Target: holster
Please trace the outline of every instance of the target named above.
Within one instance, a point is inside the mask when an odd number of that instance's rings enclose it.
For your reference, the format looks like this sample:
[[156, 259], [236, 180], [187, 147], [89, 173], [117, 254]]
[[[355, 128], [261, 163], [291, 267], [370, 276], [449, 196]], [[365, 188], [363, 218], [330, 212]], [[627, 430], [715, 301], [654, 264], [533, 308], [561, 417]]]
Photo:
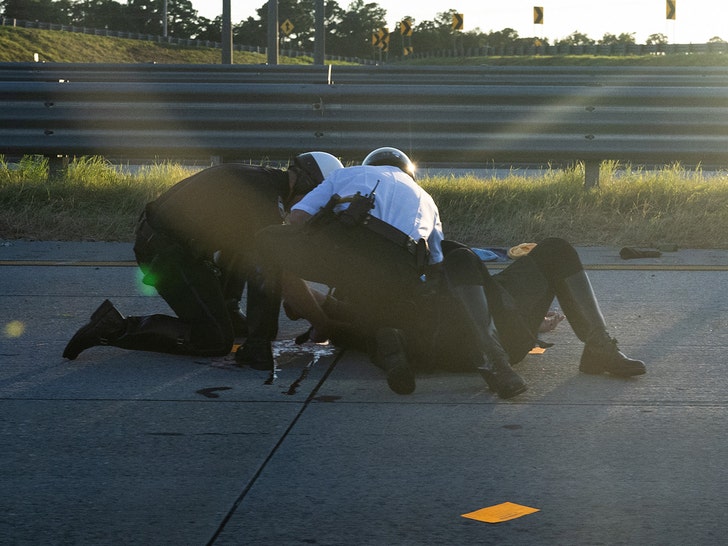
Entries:
[[194, 241], [190, 241], [186, 244], [182, 244], [179, 240], [165, 231], [154, 226], [150, 223], [145, 211], [140, 216], [135, 231], [136, 235], [134, 249], [135, 255], [144, 275], [142, 282], [149, 286], [155, 286], [158, 277], [164, 267], [168, 267], [171, 262], [182, 260], [198, 260], [210, 269], [217, 277], [221, 277], [221, 270], [214, 263], [211, 257], [200, 248], [195, 246]]

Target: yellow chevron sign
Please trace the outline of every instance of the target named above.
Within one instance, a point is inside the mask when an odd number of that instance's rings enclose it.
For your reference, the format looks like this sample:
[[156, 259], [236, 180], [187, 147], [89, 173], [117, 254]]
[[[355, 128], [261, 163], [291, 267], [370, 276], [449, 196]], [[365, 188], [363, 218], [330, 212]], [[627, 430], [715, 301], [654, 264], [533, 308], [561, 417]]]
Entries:
[[676, 0], [666, 0], [666, 19], [671, 20], [675, 20], [676, 18]]
[[411, 36], [413, 32], [411, 24], [411, 20], [407, 19], [405, 19], [400, 22], [400, 34], [404, 36]]
[[533, 11], [534, 24], [543, 24], [544, 20], [544, 8], [542, 7], [534, 6]]
[[384, 51], [387, 51], [390, 39], [390, 35], [387, 28], [382, 28], [376, 32], [372, 34], [372, 45], [378, 47]]
[[457, 13], [452, 15], [452, 29], [455, 30], [462, 30], [463, 28], [464, 18], [463, 14], [462, 14]]

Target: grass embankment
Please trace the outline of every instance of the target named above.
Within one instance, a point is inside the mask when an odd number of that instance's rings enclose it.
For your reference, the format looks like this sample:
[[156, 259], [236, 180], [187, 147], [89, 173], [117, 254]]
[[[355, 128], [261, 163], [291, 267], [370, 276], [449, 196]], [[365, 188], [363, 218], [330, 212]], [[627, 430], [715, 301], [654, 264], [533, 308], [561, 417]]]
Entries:
[[[2, 26], [0, 30], [0, 62], [34, 62], [34, 54], [38, 54], [38, 61], [45, 62], [85, 63], [147, 63], [170, 64], [220, 64], [222, 56], [220, 49], [183, 46], [132, 39], [99, 36], [60, 31], [18, 28]], [[233, 64], [259, 64], [268, 62], [265, 53], [233, 51]], [[309, 57], [290, 58], [282, 56], [279, 59], [280, 64], [312, 64], [313, 59]]]
[[[32, 62], [36, 53], [40, 62], [117, 63], [203, 64], [221, 64], [221, 49], [183, 46], [139, 40], [100, 36], [64, 31], [3, 26], [0, 30], [0, 62]], [[400, 60], [391, 60], [388, 64], [418, 66], [443, 65], [448, 66], [489, 65], [588, 66], [728, 66], [728, 55], [714, 53], [696, 54], [645, 55], [613, 55], [609, 56], [583, 55], [490, 56], [484, 57], [431, 57], [420, 59], [407, 58]], [[267, 62], [267, 55], [263, 53], [233, 51], [233, 64], [259, 64]], [[297, 57], [291, 58], [280, 55], [279, 64], [313, 64], [313, 57]], [[327, 64], [353, 64], [345, 61], [327, 61]], [[336, 51], [326, 51], [332, 55], [337, 55]]]
[[[633, 170], [608, 163], [603, 165], [599, 188], [584, 190], [583, 173], [579, 167], [573, 170], [547, 170], [537, 177], [511, 176], [505, 179], [484, 179], [473, 176], [425, 178], [419, 181], [438, 203], [447, 237], [474, 245], [506, 246], [553, 236], [562, 237], [577, 245], [646, 246], [669, 243], [692, 248], [728, 248], [728, 173], [706, 176], [699, 171], [688, 171], [677, 166], [656, 171]], [[132, 241], [135, 222], [144, 205], [173, 184], [192, 173], [193, 169], [167, 163], [142, 168], [134, 174], [120, 172], [101, 158], [82, 158], [72, 162], [65, 176], [48, 179], [48, 162], [41, 158], [25, 158], [17, 168], [0, 161], [0, 239]]]

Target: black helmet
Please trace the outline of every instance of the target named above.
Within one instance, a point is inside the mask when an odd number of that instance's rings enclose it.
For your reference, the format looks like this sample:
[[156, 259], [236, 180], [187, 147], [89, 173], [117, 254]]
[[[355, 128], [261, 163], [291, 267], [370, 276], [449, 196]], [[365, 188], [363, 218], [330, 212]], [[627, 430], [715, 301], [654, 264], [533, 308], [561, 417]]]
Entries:
[[343, 164], [334, 156], [325, 152], [315, 151], [300, 154], [293, 159], [293, 166], [307, 175], [299, 178], [309, 178], [310, 180], [305, 183], [302, 179], [300, 187], [296, 182], [296, 193], [301, 194], [305, 194], [319, 184], [335, 170], [343, 168]]
[[415, 166], [404, 152], [398, 149], [391, 147], [381, 147], [369, 153], [361, 164], [370, 166], [387, 165], [397, 167], [401, 170], [409, 175], [414, 179], [415, 177]]

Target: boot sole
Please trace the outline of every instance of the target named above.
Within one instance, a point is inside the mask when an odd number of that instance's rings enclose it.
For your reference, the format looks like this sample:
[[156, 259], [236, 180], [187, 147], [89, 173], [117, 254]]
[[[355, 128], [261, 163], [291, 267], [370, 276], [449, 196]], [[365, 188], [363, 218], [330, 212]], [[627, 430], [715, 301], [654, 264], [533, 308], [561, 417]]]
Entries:
[[480, 369], [478, 370], [488, 386], [490, 392], [496, 393], [499, 397], [499, 398], [506, 399], [512, 398], [528, 390], [528, 386], [525, 382], [514, 389], [510, 390], [498, 388], [498, 380], [495, 376], [492, 371], [478, 368]]
[[402, 340], [399, 333], [394, 329], [383, 329], [376, 333], [376, 357], [378, 365], [387, 372], [387, 384], [393, 392], [402, 395], [412, 394], [416, 388], [415, 374], [409, 369]]

